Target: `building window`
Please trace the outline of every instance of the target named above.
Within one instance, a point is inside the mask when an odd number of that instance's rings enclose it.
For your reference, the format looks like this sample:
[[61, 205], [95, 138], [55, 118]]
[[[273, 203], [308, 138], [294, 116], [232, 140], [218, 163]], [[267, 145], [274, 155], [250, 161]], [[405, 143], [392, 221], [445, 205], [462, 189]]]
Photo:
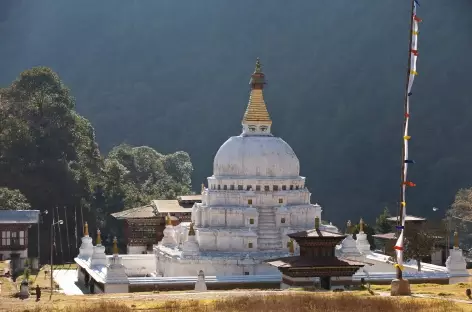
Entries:
[[223, 188], [223, 190], [227, 190], [227, 185], [224, 185]]
[[20, 231], [19, 234], [19, 241], [20, 245], [25, 245], [25, 231]]
[[282, 204], [283, 203], [283, 199], [281, 198], [279, 198], [279, 204]]
[[265, 187], [264, 185], [264, 189], [266, 192], [270, 191], [270, 188], [267, 184]]
[[2, 245], [5, 246], [9, 246], [11, 243], [10, 237], [11, 233], [10, 231], [2, 231]]
[[221, 190], [221, 188], [219, 184], [217, 188], [219, 190]]
[[286, 221], [286, 219], [285, 218], [281, 218], [281, 223], [285, 223]]
[[235, 188], [235, 186], [234, 185], [230, 185], [230, 190], [234, 190]]
[[256, 185], [256, 191], [260, 191], [261, 190], [261, 186], [260, 185]]
[[252, 205], [252, 199], [248, 199], [248, 205]]
[[273, 185], [273, 191], [278, 191], [278, 185]]
[[244, 274], [245, 275], [249, 275], [249, 272], [245, 271]]
[[299, 186], [297, 184], [296, 189], [297, 190], [299, 190]]
[[252, 218], [250, 218], [249, 221], [250, 224], [254, 224], [254, 219]]
[[290, 248], [291, 243], [289, 240], [286, 245], [288, 249], [289, 248]]
[[246, 190], [249, 191], [252, 189], [252, 185], [247, 185]]
[[286, 191], [285, 190], [287, 189], [286, 185], [282, 185], [282, 190]]
[[293, 190], [293, 185], [290, 185], [290, 190]]
[[248, 248], [253, 248], [253, 243], [251, 242], [248, 243]]
[[243, 185], [238, 185], [238, 190], [243, 190]]

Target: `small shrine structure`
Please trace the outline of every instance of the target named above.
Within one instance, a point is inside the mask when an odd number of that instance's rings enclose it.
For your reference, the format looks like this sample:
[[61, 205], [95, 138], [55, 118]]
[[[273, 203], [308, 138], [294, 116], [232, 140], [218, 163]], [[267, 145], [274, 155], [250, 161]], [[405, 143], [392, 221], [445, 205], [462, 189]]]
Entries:
[[[335, 256], [335, 246], [348, 236], [328, 231], [320, 230], [320, 220], [317, 216], [315, 220], [315, 229], [288, 234], [291, 240], [292, 247], [294, 239], [299, 246], [300, 250], [300, 255], [268, 260], [267, 263], [278, 268], [282, 275], [282, 279], [281, 288], [301, 287], [314, 286], [319, 280], [319, 284], [322, 289], [329, 290], [335, 287], [342, 287], [353, 284], [352, 277], [364, 264], [360, 262], [344, 259], [340, 259]], [[293, 254], [293, 247], [290, 252]]]

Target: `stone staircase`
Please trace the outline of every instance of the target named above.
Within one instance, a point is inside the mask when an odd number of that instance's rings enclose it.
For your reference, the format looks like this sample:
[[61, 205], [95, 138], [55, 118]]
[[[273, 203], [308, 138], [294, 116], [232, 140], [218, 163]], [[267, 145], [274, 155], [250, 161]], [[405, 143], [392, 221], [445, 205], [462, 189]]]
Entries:
[[259, 207], [258, 210], [259, 215], [258, 226], [258, 246], [259, 250], [276, 250], [282, 248], [282, 243], [281, 236], [279, 232], [276, 227], [275, 216], [274, 211], [272, 207]]

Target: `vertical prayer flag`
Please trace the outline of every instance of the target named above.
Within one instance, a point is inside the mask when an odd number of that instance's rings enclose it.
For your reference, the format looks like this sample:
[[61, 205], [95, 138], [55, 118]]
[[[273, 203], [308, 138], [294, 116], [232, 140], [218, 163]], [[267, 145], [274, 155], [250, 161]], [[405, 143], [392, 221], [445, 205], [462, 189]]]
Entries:
[[414, 163], [414, 161], [409, 159], [409, 141], [411, 137], [409, 134], [410, 100], [412, 93], [412, 88], [415, 77], [418, 73], [417, 70], [418, 46], [419, 24], [422, 20], [416, 15], [416, 11], [418, 4], [417, 0], [413, 0], [413, 8], [411, 18], [411, 22], [409, 56], [408, 80], [406, 94], [404, 111], [403, 152], [403, 160], [401, 194], [400, 212], [401, 214], [401, 224], [397, 226], [397, 229], [401, 229], [400, 234], [394, 248], [396, 253], [397, 263], [395, 266], [402, 270], [403, 268], [403, 259], [404, 237], [406, 213], [406, 191], [407, 187], [417, 186], [416, 184], [408, 180], [408, 165]]

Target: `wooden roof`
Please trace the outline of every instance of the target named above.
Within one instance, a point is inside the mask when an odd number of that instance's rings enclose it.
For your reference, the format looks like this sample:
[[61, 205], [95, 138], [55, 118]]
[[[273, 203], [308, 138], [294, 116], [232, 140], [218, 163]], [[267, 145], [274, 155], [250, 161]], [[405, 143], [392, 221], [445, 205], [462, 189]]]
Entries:
[[201, 201], [202, 199], [202, 195], [182, 195], [184, 196], [179, 196], [178, 199], [184, 201]]
[[288, 234], [289, 237], [294, 238], [344, 238], [348, 236], [346, 235], [333, 232], [314, 229], [311, 230], [303, 231]]
[[130, 209], [111, 214], [111, 215], [117, 219], [133, 219], [146, 218], [150, 218], [157, 217], [155, 213], [154, 212], [154, 207], [151, 205], [145, 205], [147, 206], [143, 206]]
[[343, 259], [343, 260], [333, 257], [318, 257], [314, 259], [298, 256], [293, 256], [289, 257], [286, 257], [264, 261], [268, 264], [280, 268], [293, 268], [316, 267], [343, 267], [356, 266], [360, 267], [364, 266], [364, 263], [356, 261]]

